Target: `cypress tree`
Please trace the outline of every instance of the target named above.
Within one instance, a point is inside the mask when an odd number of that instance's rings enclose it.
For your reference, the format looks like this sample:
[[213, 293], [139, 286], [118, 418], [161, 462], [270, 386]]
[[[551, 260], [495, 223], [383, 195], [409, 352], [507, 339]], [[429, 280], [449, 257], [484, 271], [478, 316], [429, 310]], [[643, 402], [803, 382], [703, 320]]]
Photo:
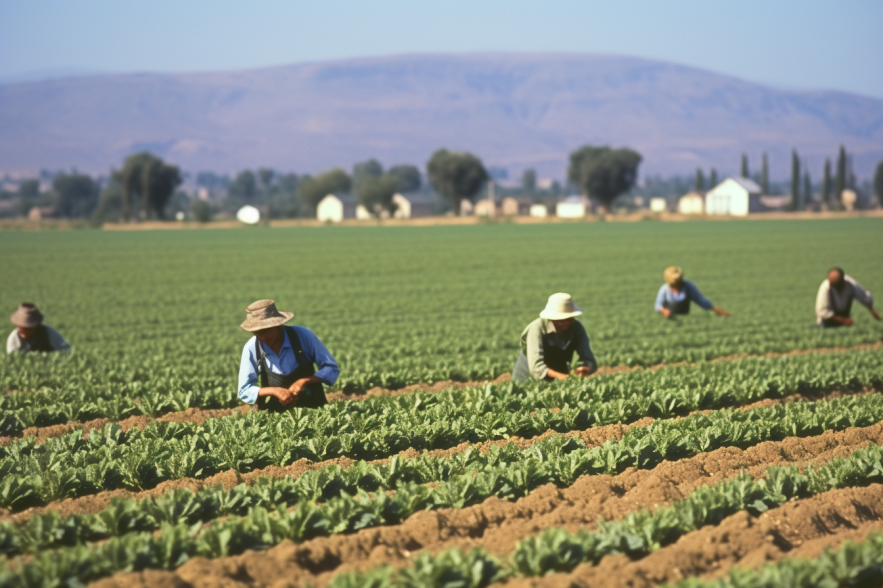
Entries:
[[830, 159], [826, 159], [825, 161], [821, 196], [823, 205], [830, 206], [831, 182], [831, 164]]
[[712, 167], [710, 174], [710, 176], [709, 189], [713, 189], [717, 185], [718, 181], [716, 169]]
[[800, 164], [796, 150], [792, 150], [791, 199], [791, 208], [794, 210], [801, 210], [803, 208], [800, 189]]
[[704, 175], [701, 169], [697, 167], [694, 187], [695, 191], [700, 192], [705, 190], [705, 184]]
[[762, 160], [761, 185], [761, 190], [763, 194], [769, 194], [769, 173], [768, 158], [766, 153], [763, 153]]
[[741, 177], [745, 178], [749, 178], [748, 160], [747, 155], [743, 153], [741, 164]]
[[812, 187], [810, 175], [808, 170], [804, 172], [804, 186], [803, 195], [804, 209], [807, 203], [812, 202]]
[[841, 205], [842, 192], [846, 189], [847, 175], [847, 161], [845, 147], [841, 144], [838, 156], [835, 183], [834, 201], [838, 206]]

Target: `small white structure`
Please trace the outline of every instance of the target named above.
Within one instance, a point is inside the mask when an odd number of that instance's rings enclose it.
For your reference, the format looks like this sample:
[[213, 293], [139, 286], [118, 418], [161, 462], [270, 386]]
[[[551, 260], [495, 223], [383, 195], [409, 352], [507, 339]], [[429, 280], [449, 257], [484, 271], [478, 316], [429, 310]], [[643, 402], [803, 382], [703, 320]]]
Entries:
[[651, 212], [658, 213], [665, 212], [667, 209], [667, 202], [665, 198], [654, 197], [650, 199], [650, 208]]
[[361, 204], [356, 206], [355, 213], [355, 218], [358, 220], [371, 220], [372, 216], [365, 206]]
[[473, 209], [476, 216], [493, 217], [496, 215], [496, 205], [492, 203], [490, 199], [483, 198], [476, 202]]
[[412, 206], [410, 201], [401, 194], [397, 193], [392, 196], [392, 203], [396, 205], [396, 208], [393, 214], [393, 218], [400, 219], [408, 219], [412, 217]]
[[703, 214], [704, 210], [704, 201], [703, 194], [696, 191], [692, 191], [679, 198], [677, 209], [680, 214], [686, 215]]
[[586, 204], [584, 200], [577, 196], [573, 196], [564, 199], [556, 204], [556, 216], [562, 218], [581, 218], [586, 216]]
[[706, 213], [710, 215], [723, 215], [746, 216], [752, 208], [758, 208], [760, 204], [761, 188], [751, 179], [741, 177], [739, 178], [727, 178], [707, 193], [705, 201]]
[[528, 215], [533, 202], [528, 198], [505, 197], [501, 203], [501, 212], [503, 216], [521, 216]]
[[329, 194], [320, 201], [317, 207], [317, 220], [325, 222], [340, 222], [345, 218], [352, 218], [355, 214], [355, 205], [349, 206], [340, 198], [332, 194]]
[[548, 209], [546, 205], [540, 204], [532, 204], [529, 209], [529, 216], [537, 218], [546, 218], [548, 215]]
[[261, 215], [258, 209], [250, 205], [245, 205], [238, 210], [236, 214], [236, 219], [244, 224], [248, 224], [250, 225], [257, 224], [260, 220]]
[[855, 207], [857, 200], [857, 196], [856, 192], [852, 190], [846, 189], [841, 192], [841, 202], [844, 208], [848, 211], [853, 211]]
[[467, 199], [462, 199], [460, 205], [460, 216], [469, 216], [473, 214], [475, 206], [474, 206], [473, 202]]

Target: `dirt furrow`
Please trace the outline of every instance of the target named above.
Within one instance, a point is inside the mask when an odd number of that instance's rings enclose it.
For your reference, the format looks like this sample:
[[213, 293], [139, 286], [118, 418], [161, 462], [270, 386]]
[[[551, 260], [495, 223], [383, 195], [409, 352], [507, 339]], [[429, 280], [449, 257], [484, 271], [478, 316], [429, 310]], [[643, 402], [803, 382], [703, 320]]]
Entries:
[[[431, 384], [418, 383], [398, 389], [389, 389], [376, 387], [364, 392], [349, 393], [339, 392], [330, 392], [326, 394], [330, 401], [359, 401], [378, 396], [400, 396], [420, 391], [427, 392], [438, 392], [454, 388], [464, 388], [503, 383], [510, 380], [511, 374], [506, 373], [493, 380], [458, 382], [450, 380], [442, 381]], [[202, 409], [193, 407], [183, 411], [171, 412], [155, 418], [144, 415], [132, 416], [117, 422], [125, 431], [134, 427], [143, 428], [155, 420], [162, 422], [190, 422], [201, 424], [207, 419], [228, 416], [236, 412], [245, 413], [251, 408], [245, 404], [234, 408], [220, 409]], [[103, 417], [85, 422], [72, 421], [62, 424], [39, 427], [27, 427], [22, 434], [23, 438], [36, 437], [39, 444], [50, 438], [67, 434], [76, 430], [82, 430], [86, 434], [93, 429], [101, 428], [112, 421]], [[839, 352], [883, 348], [883, 340], [872, 344], [864, 344], [851, 347], [835, 347], [794, 350], [787, 352], [768, 353], [761, 356], [746, 354], [731, 355], [711, 360], [712, 362], [737, 360], [752, 357], [775, 357]], [[659, 364], [651, 366], [600, 366], [596, 375], [609, 375], [617, 373], [645, 370], [655, 371], [665, 367], [692, 365], [686, 362], [671, 364]], [[15, 437], [0, 437], [0, 446], [14, 441]]]
[[[73, 514], [94, 514], [106, 508], [112, 499], [117, 497], [141, 499], [161, 495], [175, 489], [185, 488], [195, 492], [202, 488], [218, 485], [228, 489], [243, 483], [251, 486], [261, 478], [296, 478], [306, 471], [337, 465], [345, 468], [355, 462], [350, 458], [343, 457], [319, 462], [312, 462], [304, 458], [287, 466], [270, 466], [243, 474], [231, 469], [203, 479], [187, 478], [163, 482], [152, 489], [137, 491], [118, 489], [75, 498], [69, 498], [40, 507], [33, 507], [14, 515], [0, 508], [0, 520], [24, 521], [32, 514], [52, 510], [67, 516]], [[421, 452], [412, 448], [398, 453], [401, 458], [410, 459], [424, 454], [445, 457], [473, 448], [484, 452], [495, 446], [514, 444], [522, 449], [551, 436], [558, 435], [577, 438], [584, 442], [587, 447], [599, 446], [610, 440], [619, 440], [629, 430], [636, 427], [647, 427], [656, 420], [651, 417], [646, 417], [626, 425], [618, 424], [593, 427], [585, 430], [571, 431], [562, 434], [550, 429], [539, 436], [527, 439], [519, 437], [475, 443], [465, 442], [451, 448]], [[793, 402], [814, 402], [856, 394], [877, 393], [868, 389], [855, 393], [832, 392], [818, 396], [794, 395], [781, 399], [765, 399], [739, 408], [740, 411]], [[368, 461], [372, 464], [386, 464], [391, 457]], [[710, 410], [696, 411], [705, 414]]]
[[518, 541], [550, 527], [562, 527], [571, 530], [594, 527], [597, 518], [618, 519], [638, 509], [662, 506], [685, 497], [697, 487], [717, 483], [744, 470], [758, 478], [771, 465], [822, 463], [872, 443], [883, 443], [883, 422], [870, 427], [831, 432], [809, 438], [790, 438], [780, 442], [766, 442], [748, 449], [724, 448], [675, 462], [664, 462], [652, 470], [629, 469], [617, 476], [602, 475], [582, 477], [570, 488], [560, 489], [547, 484], [515, 502], [492, 498], [472, 507], [419, 512], [400, 525], [361, 530], [353, 534], [318, 538], [298, 544], [285, 542], [266, 551], [253, 551], [237, 556], [214, 559], [195, 558], [175, 571], [119, 574], [95, 583], [102, 588], [131, 588], [181, 585], [197, 587], [226, 586], [326, 585], [335, 574], [349, 570], [365, 570], [386, 563], [402, 567], [417, 550], [439, 551], [452, 547], [464, 548], [481, 547], [496, 555], [506, 556], [514, 550]]
[[743, 511], [727, 518], [720, 525], [703, 528], [684, 536], [674, 544], [634, 561], [623, 555], [603, 558], [597, 566], [585, 564], [566, 574], [555, 574], [543, 578], [515, 579], [504, 583], [509, 588], [590, 586], [594, 588], [634, 587], [642, 588], [675, 582], [690, 576], [713, 578], [724, 576], [733, 566], [753, 568], [788, 557], [816, 558], [826, 547], [838, 547], [846, 540], [861, 541], [871, 532], [883, 530], [883, 485], [874, 484], [868, 487], [837, 489], [811, 498], [793, 501], [754, 517]]

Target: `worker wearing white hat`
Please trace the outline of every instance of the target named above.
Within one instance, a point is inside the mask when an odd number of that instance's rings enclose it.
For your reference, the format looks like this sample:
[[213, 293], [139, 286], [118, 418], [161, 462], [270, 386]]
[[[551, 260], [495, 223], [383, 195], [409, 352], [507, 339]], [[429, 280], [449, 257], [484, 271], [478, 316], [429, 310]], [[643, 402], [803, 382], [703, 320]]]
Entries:
[[570, 294], [556, 293], [549, 297], [546, 307], [540, 314], [539, 318], [530, 323], [521, 335], [521, 350], [513, 370], [512, 381], [525, 381], [532, 378], [548, 381], [567, 378], [570, 372], [570, 365], [575, 352], [578, 358], [574, 372], [578, 376], [588, 376], [597, 370], [597, 363], [590, 346], [590, 342], [584, 327], [575, 318], [583, 314], [583, 310], [575, 305]]

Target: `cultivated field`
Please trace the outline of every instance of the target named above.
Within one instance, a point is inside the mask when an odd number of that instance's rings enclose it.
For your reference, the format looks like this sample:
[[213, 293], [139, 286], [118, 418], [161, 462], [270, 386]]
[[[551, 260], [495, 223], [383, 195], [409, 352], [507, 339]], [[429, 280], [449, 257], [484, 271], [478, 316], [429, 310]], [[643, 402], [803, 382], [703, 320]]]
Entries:
[[[814, 327], [814, 295], [829, 266], [840, 265], [872, 291], [883, 295], [883, 219], [409, 227], [349, 227], [139, 232], [60, 231], [0, 233], [0, 299], [9, 313], [23, 300], [34, 300], [75, 349], [70, 357], [0, 359], [0, 552], [0, 586], [197, 586], [573, 586], [795, 586], [880, 584], [883, 564], [883, 328], [856, 304], [854, 328], [822, 332]], [[239, 329], [247, 303], [268, 296], [320, 337], [342, 365], [328, 408], [275, 414], [243, 412], [236, 397], [236, 372], [246, 333]], [[557, 290], [573, 294], [602, 368], [598, 376], [553, 384], [508, 382], [521, 331]], [[679, 264], [713, 302], [734, 314], [724, 319], [700, 311], [672, 322], [654, 315], [652, 306], [665, 265]]]

